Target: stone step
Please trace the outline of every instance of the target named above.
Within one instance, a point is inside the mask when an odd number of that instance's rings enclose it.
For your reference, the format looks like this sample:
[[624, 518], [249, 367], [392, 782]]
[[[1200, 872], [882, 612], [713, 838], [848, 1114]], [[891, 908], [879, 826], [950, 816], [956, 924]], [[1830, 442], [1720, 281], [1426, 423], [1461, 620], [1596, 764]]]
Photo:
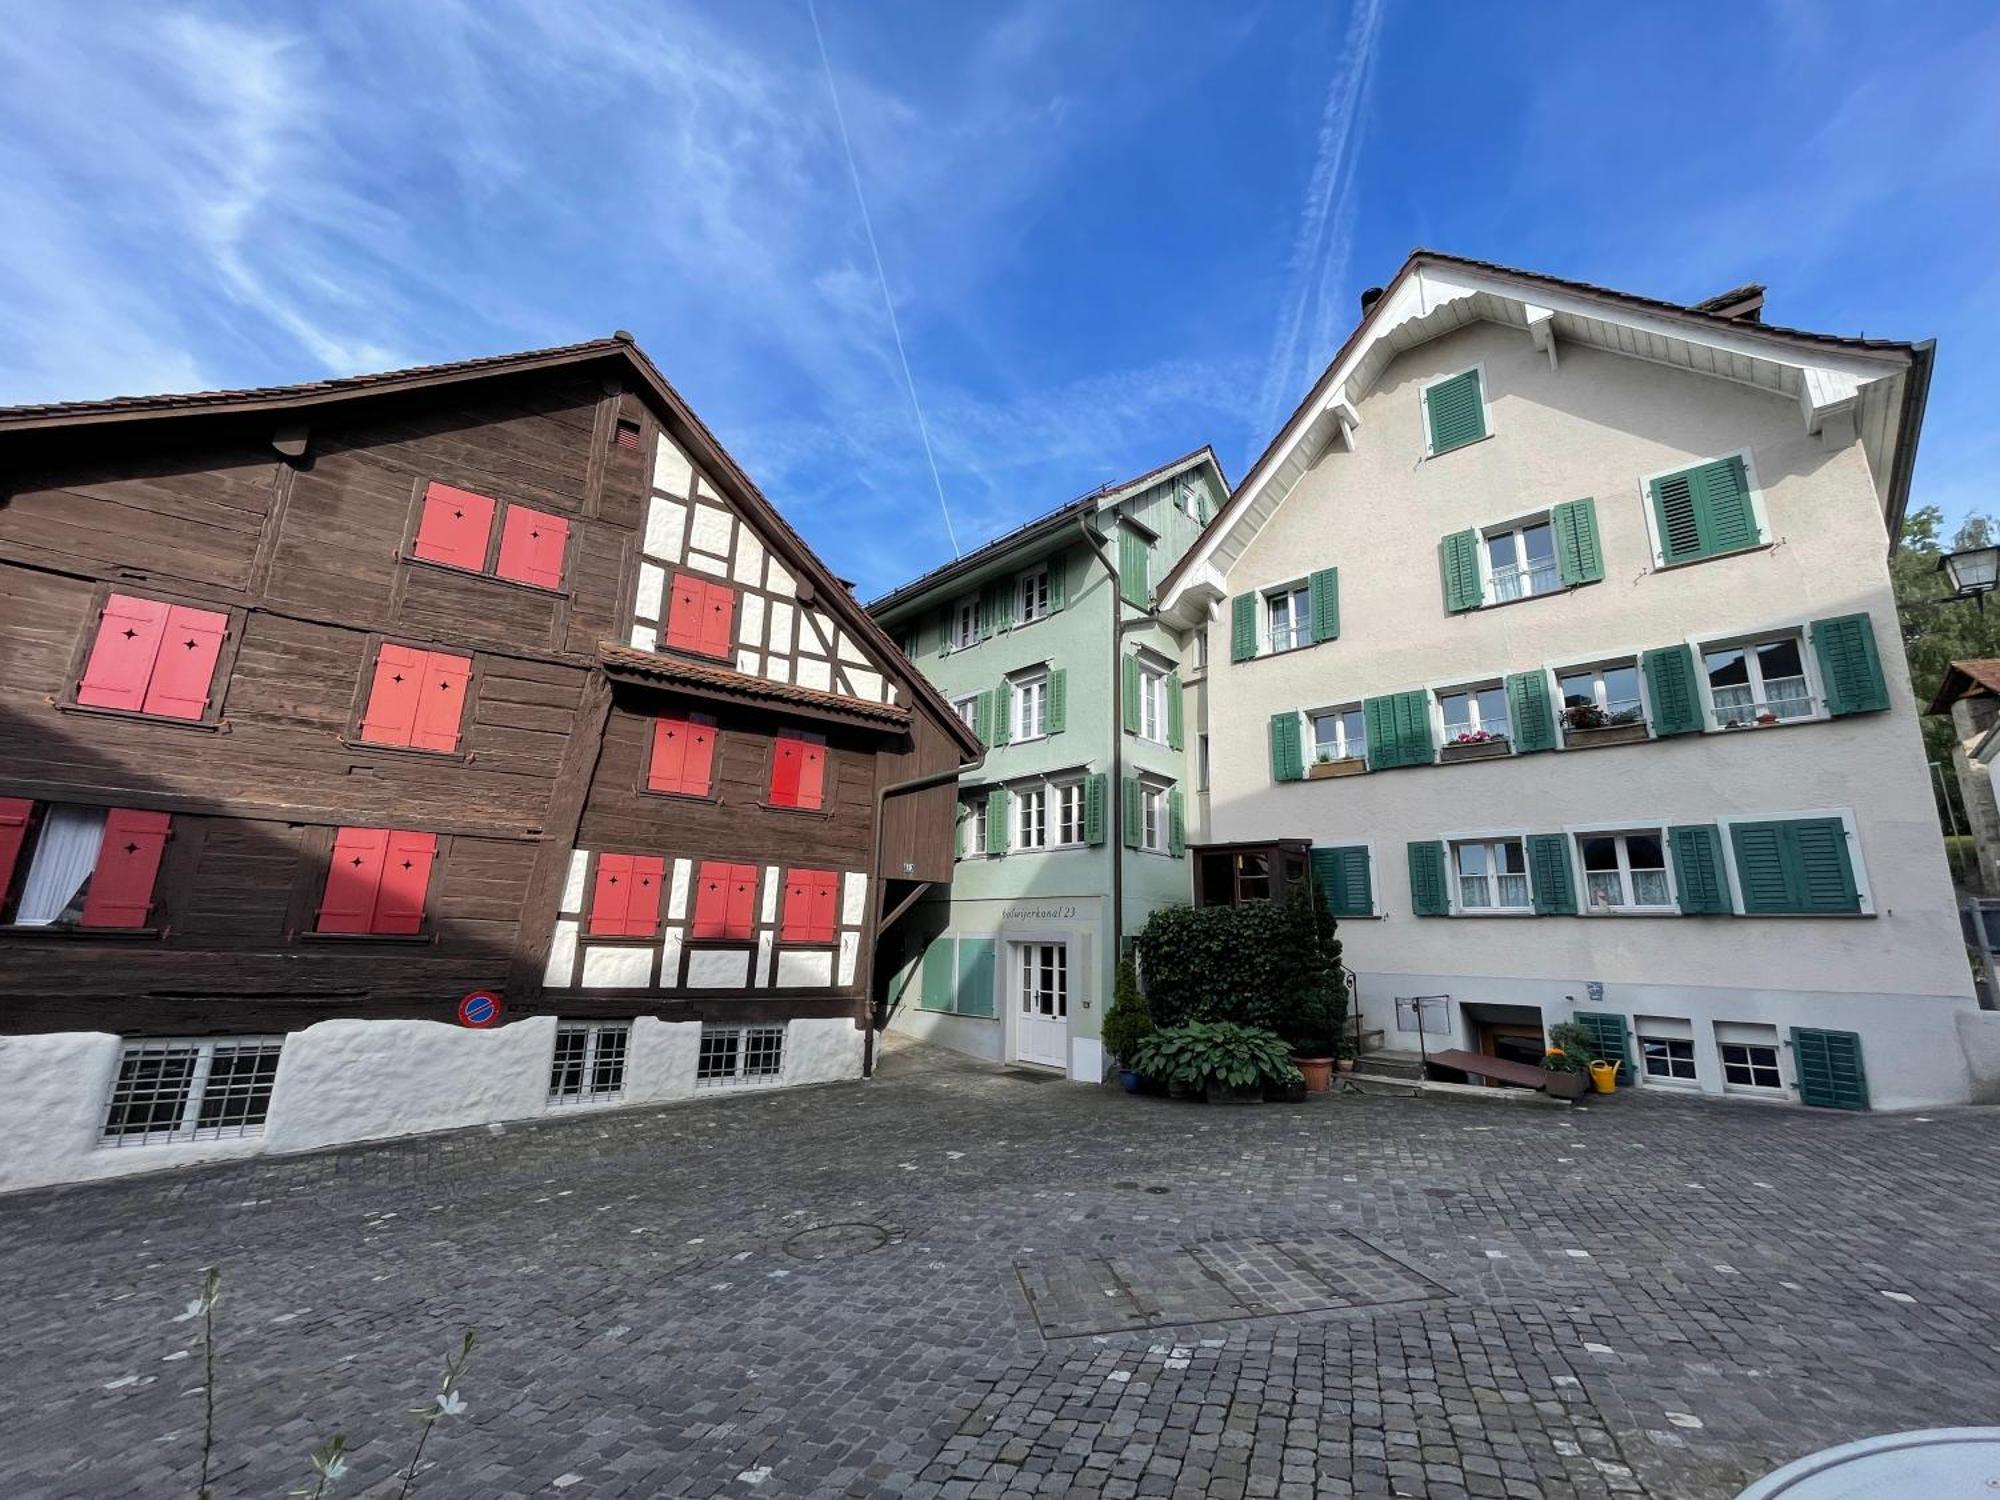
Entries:
[[1418, 1053], [1395, 1050], [1379, 1050], [1362, 1055], [1356, 1060], [1355, 1071], [1380, 1077], [1399, 1078], [1422, 1081], [1424, 1077], [1423, 1057]]

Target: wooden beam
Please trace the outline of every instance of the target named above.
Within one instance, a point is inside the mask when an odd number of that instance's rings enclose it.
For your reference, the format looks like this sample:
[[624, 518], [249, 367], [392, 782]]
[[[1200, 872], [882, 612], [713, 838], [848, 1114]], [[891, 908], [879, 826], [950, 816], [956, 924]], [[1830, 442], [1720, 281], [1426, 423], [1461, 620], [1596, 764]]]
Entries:
[[586, 679], [569, 739], [560, 761], [521, 908], [505, 997], [512, 1007], [526, 1004], [540, 996], [541, 982], [571, 856], [603, 743], [611, 706], [611, 683], [601, 672]]
[[876, 934], [878, 942], [881, 933], [885, 931], [903, 916], [909, 908], [929, 890], [933, 883], [926, 881], [917, 883], [910, 892], [891, 909], [879, 922]]

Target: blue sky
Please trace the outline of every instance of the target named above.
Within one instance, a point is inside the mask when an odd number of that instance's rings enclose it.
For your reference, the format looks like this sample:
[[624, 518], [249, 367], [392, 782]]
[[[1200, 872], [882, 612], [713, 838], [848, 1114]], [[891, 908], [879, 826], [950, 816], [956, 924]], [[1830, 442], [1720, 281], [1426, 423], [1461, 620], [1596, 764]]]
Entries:
[[[819, 21], [957, 539], [966, 547], [1078, 493], [1209, 441], [1237, 479], [1352, 325], [1356, 296], [1420, 244], [1671, 298], [1695, 299], [1747, 279], [1768, 281], [1773, 322], [1941, 342], [1914, 500], [1959, 514], [1992, 506], [2000, 440], [1989, 397], [2000, 377], [2000, 13], [1975, 4], [1535, 5], [1019, 1], [992, 5], [819, 0]], [[283, 382], [560, 343], [628, 328], [833, 566], [871, 595], [952, 555], [804, 0], [354, 3], [320, 6], [146, 3], [13, 5], [0, 41], [0, 403]]]

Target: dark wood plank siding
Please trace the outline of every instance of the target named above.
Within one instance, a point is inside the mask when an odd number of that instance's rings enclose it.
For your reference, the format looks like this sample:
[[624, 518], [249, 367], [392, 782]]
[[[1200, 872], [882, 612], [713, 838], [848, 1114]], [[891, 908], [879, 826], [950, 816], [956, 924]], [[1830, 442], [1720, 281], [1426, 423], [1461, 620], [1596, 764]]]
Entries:
[[[957, 786], [955, 780], [933, 788], [891, 796], [883, 807], [883, 871], [888, 878], [949, 883], [953, 873]], [[959, 748], [944, 727], [925, 714], [916, 715], [908, 741], [880, 755], [878, 772], [883, 787], [959, 767]]]

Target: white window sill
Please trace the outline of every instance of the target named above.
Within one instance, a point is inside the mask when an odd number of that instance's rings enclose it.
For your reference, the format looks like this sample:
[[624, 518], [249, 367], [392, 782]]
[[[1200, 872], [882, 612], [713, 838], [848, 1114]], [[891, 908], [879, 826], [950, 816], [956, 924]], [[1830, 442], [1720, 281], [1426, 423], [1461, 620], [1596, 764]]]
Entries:
[[1539, 915], [1531, 908], [1494, 908], [1454, 909], [1448, 914], [1453, 917], [1466, 918], [1487, 918], [1491, 917], [1506, 918], [1534, 917]]
[[1612, 906], [1602, 907], [1584, 906], [1578, 914], [1589, 917], [1678, 917], [1683, 915], [1677, 906], [1650, 905], [1646, 906]]
[[1710, 723], [1702, 732], [1706, 735], [1737, 735], [1750, 732], [1801, 726], [1831, 721], [1832, 716], [1823, 709], [1816, 709], [1812, 714], [1783, 718], [1767, 724], [1753, 722], [1745, 724], [1725, 725]]
[[1744, 547], [1677, 561], [1667, 561], [1656, 551], [1654, 558], [1654, 571], [1668, 571], [1700, 565], [1771, 549], [1774, 543], [1766, 538]]
[[1027, 735], [1011, 735], [1008, 744], [1013, 745], [1036, 743], [1052, 737], [1046, 732]]
[[1497, 434], [1490, 429], [1480, 437], [1442, 450], [1432, 450], [1427, 441], [1424, 457], [1426, 462], [1470, 449], [1493, 439]]
[[1639, 1081], [1641, 1087], [1659, 1087], [1684, 1092], [1698, 1093], [1702, 1090], [1698, 1079], [1687, 1079], [1669, 1078], [1641, 1073]]

